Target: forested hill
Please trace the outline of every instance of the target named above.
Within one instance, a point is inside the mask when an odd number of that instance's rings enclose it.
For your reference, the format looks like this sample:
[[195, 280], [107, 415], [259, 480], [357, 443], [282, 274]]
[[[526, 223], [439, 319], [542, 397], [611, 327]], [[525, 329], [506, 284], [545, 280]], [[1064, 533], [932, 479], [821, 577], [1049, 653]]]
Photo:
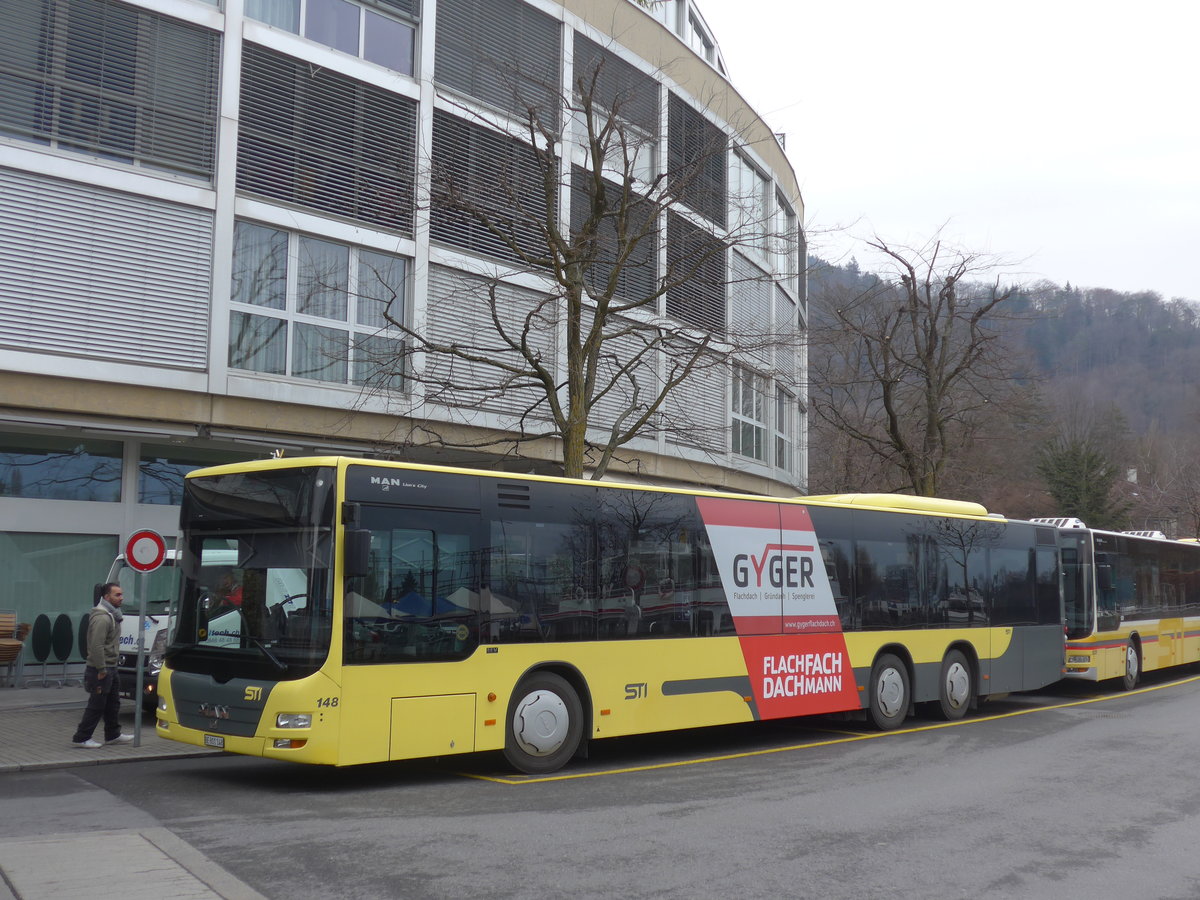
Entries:
[[[1093, 409], [1117, 407], [1134, 434], [1155, 430], [1167, 435], [1181, 429], [1195, 432], [1200, 402], [1200, 304], [1181, 299], [1165, 300], [1155, 292], [1123, 292], [1102, 288], [1080, 288], [1040, 282], [1021, 291], [1005, 305], [1005, 327], [1014, 331], [1014, 347], [1022, 347], [1045, 395], [1059, 408], [1075, 404], [1061, 402], [1072, 395]], [[878, 280], [862, 270], [853, 262], [838, 267], [810, 257], [809, 281], [811, 314], [819, 322], [824, 298], [844, 289], [867, 290]]]

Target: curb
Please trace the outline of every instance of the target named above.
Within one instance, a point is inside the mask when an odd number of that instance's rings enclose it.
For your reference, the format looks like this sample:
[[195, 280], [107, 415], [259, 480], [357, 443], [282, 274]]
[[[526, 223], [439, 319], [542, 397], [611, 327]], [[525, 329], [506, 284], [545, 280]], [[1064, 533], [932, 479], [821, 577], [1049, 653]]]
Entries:
[[191, 752], [155, 752], [143, 755], [118, 757], [112, 757], [104, 759], [93, 758], [87, 759], [0, 764], [0, 774], [19, 772], [28, 772], [107, 765], [165, 759], [180, 759], [224, 755], [222, 750], [198, 750]]

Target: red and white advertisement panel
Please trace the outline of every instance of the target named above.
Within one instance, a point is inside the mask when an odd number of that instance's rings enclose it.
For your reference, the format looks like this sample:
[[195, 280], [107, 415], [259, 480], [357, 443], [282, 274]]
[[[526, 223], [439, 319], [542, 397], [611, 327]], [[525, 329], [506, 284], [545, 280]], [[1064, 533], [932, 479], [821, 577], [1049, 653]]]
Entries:
[[718, 565], [761, 718], [807, 715], [856, 708], [860, 705], [837, 610], [808, 510], [801, 506], [784, 506], [765, 502], [697, 497], [697, 501]]

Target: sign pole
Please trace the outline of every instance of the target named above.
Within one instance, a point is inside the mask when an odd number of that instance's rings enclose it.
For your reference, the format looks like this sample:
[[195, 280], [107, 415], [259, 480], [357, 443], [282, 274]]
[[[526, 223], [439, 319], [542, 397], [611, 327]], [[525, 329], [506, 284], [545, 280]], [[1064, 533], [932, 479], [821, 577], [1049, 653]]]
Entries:
[[139, 617], [137, 651], [135, 703], [135, 719], [133, 747], [140, 747], [141, 741], [143, 710], [142, 694], [144, 689], [145, 657], [145, 626], [148, 590], [148, 572], [144, 571], [139, 574]]
[[146, 660], [145, 655], [145, 626], [148, 592], [148, 574], [161, 566], [166, 554], [165, 542], [161, 535], [151, 529], [141, 529], [130, 536], [126, 545], [125, 554], [127, 565], [139, 573], [139, 619], [136, 658], [135, 722], [133, 747], [139, 747], [141, 743], [143, 696]]

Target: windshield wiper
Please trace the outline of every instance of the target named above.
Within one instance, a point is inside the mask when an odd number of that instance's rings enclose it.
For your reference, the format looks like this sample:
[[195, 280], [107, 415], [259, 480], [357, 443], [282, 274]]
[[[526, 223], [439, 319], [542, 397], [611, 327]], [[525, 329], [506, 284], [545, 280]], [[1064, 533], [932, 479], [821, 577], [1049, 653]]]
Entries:
[[288, 671], [288, 664], [280, 660], [259, 637], [247, 634], [246, 639], [262, 652], [265, 657], [276, 667], [281, 674]]

